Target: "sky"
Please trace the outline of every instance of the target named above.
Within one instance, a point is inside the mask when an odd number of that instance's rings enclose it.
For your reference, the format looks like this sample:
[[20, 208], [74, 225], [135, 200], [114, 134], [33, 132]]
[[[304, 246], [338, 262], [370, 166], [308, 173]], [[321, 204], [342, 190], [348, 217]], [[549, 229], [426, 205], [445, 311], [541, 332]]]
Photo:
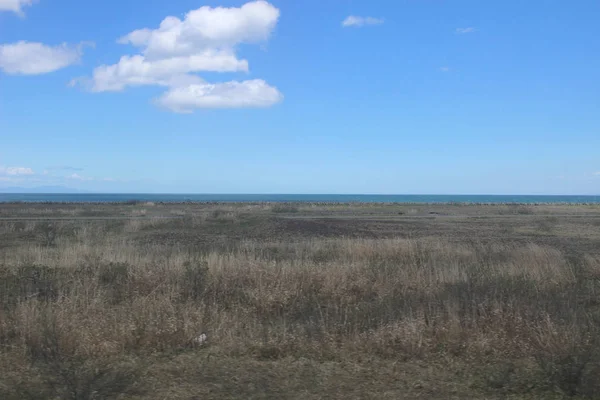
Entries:
[[0, 0], [0, 189], [56, 186], [96, 192], [159, 193], [487, 194], [600, 194], [600, 3], [596, 0], [501, 0], [307, 0], [299, 1], [119, 0], [87, 1], [63, 0]]

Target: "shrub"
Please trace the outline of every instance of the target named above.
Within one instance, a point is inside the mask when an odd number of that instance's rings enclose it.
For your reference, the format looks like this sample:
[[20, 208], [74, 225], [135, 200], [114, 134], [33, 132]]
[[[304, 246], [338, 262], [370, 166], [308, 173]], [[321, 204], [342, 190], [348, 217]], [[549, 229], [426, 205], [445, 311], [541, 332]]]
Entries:
[[297, 206], [290, 204], [276, 204], [271, 207], [271, 211], [274, 213], [296, 213], [300, 210]]
[[45, 222], [38, 225], [38, 229], [42, 236], [42, 240], [43, 244], [47, 247], [53, 247], [56, 245], [56, 241], [58, 230], [56, 224], [52, 223], [47, 223]]
[[208, 264], [205, 260], [201, 262], [188, 262], [184, 263], [184, 269], [181, 286], [183, 298], [186, 299], [199, 300], [203, 295], [207, 285], [208, 277]]
[[0, 266], [0, 284], [2, 296], [2, 303], [5, 305], [14, 305], [19, 302], [34, 298], [40, 301], [46, 301], [56, 299], [58, 295], [59, 285], [60, 280], [57, 276], [57, 270], [46, 266], [33, 264], [31, 265], [25, 265], [15, 268], [10, 268], [6, 266]]
[[554, 217], [547, 217], [543, 219], [542, 219], [537, 222], [537, 228], [540, 232], [549, 233], [553, 231], [558, 223], [558, 218]]
[[534, 343], [535, 357], [549, 384], [569, 396], [579, 396], [593, 397], [600, 388], [600, 383], [597, 378], [600, 371], [600, 331], [597, 324], [564, 326], [559, 325], [546, 318], [545, 326], [538, 334]]

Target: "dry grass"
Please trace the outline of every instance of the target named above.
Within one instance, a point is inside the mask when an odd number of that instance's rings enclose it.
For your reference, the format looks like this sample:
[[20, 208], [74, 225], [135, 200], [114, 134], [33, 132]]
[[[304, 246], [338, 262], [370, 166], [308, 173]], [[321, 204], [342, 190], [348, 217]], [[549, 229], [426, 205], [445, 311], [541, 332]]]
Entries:
[[[440, 397], [594, 397], [600, 393], [600, 259], [595, 255], [566, 256], [561, 250], [537, 244], [487, 244], [459, 243], [431, 238], [409, 239], [311, 239], [288, 242], [246, 240], [227, 250], [198, 251], [191, 246], [141, 246], [131, 236], [162, 223], [156, 220], [131, 220], [116, 226], [105, 223], [82, 223], [75, 230], [61, 225], [55, 243], [25, 241], [0, 253], [0, 399], [66, 398], [73, 399], [121, 398], [208, 398], [239, 397], [308, 398], [333, 397], [357, 398]], [[209, 213], [202, 220], [238, 223], [238, 211], [226, 208]], [[34, 230], [9, 221], [0, 230], [4, 234]], [[202, 332], [208, 333], [208, 344], [197, 347], [192, 340]], [[334, 390], [336, 380], [346, 388]]]

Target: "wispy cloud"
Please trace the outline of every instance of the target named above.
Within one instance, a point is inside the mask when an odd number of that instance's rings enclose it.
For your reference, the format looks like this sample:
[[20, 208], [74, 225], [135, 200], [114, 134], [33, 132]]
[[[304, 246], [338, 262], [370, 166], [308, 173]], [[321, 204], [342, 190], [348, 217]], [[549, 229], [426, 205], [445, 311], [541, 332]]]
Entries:
[[28, 167], [8, 167], [0, 165], [0, 182], [10, 182], [15, 183], [17, 182], [28, 181], [35, 177], [35, 173], [33, 169]]
[[23, 7], [32, 5], [34, 2], [34, 0], [0, 0], [0, 11], [7, 11], [16, 13], [20, 16], [24, 16]]
[[0, 166], [0, 175], [5, 176], [21, 176], [34, 175], [35, 173], [32, 168], [24, 167], [6, 167]]
[[473, 33], [477, 31], [477, 29], [473, 27], [467, 27], [465, 28], [457, 28], [456, 31], [457, 34], [468, 34]]
[[82, 176], [82, 175], [75, 173], [72, 174], [66, 177], [68, 179], [73, 181], [88, 182], [94, 181], [97, 182], [117, 182], [121, 180], [119, 180], [114, 178], [108, 177], [103, 178], [95, 177]]
[[449, 68], [451, 67], [443, 66], [438, 69], [442, 72], [448, 72], [452, 69]]
[[86, 177], [82, 176], [76, 173], [74, 173], [66, 177], [69, 179], [81, 181], [90, 181], [95, 179], [88, 177]]
[[38, 173], [29, 167], [0, 165], [0, 187], [5, 187], [8, 185], [23, 185], [28, 187], [35, 184], [50, 185], [64, 185], [76, 187], [87, 187], [96, 186], [100, 188], [116, 184], [126, 183], [128, 181], [117, 178], [97, 176], [89, 176], [79, 173], [83, 168], [74, 167], [65, 165], [54, 165], [50, 166]]
[[596, 171], [598, 172], [593, 173], [593, 175], [598, 176], [600, 176], [600, 171]]
[[77, 63], [80, 61], [83, 51], [83, 46], [93, 46], [93, 43], [83, 43], [76, 45], [71, 45], [64, 43], [60, 45], [52, 46], [37, 42], [20, 41], [15, 43], [0, 45], [0, 67], [6, 74], [15, 75], [36, 75], [50, 73]]
[[47, 172], [48, 171], [69, 171], [78, 172], [83, 171], [83, 168], [70, 166], [64, 165], [55, 165], [46, 167]]
[[341, 22], [343, 27], [361, 27], [371, 25], [380, 25], [384, 23], [384, 20], [380, 18], [371, 17], [353, 16], [349, 16]]

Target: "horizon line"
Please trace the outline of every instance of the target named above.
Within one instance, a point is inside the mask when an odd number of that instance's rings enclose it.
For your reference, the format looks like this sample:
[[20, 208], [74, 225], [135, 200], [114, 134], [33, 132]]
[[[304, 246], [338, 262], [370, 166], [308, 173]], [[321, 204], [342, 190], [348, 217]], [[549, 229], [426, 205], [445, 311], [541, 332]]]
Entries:
[[600, 196], [600, 194], [558, 194], [512, 193], [508, 194], [494, 193], [290, 193], [260, 193], [224, 192], [220, 193], [216, 192], [205, 192], [201, 193], [197, 192], [97, 192], [93, 191], [75, 192], [14, 192], [0, 192], [0, 195], [5, 194], [27, 194], [50, 195], [181, 195], [193, 195], [216, 196], [228, 195], [239, 196], [575, 196], [596, 197]]

